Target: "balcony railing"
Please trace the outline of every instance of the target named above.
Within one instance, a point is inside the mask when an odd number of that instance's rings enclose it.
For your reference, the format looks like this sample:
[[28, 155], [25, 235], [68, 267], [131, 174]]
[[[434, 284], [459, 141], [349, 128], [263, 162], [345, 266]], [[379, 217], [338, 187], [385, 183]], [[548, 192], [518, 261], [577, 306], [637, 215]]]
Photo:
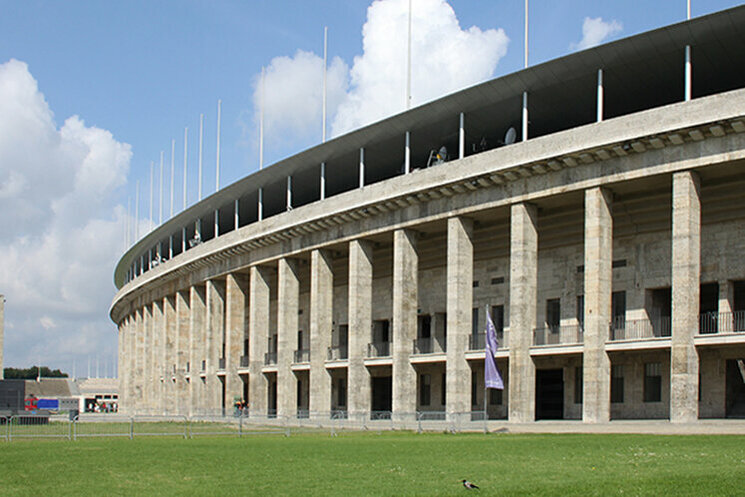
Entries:
[[243, 356], [240, 356], [240, 366], [241, 368], [245, 368], [249, 367], [249, 356], [245, 355], [241, 355]]
[[372, 342], [368, 344], [368, 357], [390, 357], [390, 349], [391, 341]]
[[265, 365], [273, 365], [277, 364], [277, 353], [275, 352], [268, 352], [266, 353], [265, 354], [265, 362], [264, 360]]
[[347, 345], [336, 346], [328, 347], [327, 359], [330, 361], [343, 360], [348, 359], [348, 349]]
[[218, 362], [218, 370], [225, 370], [226, 368], [226, 359], [224, 358], [220, 358]]
[[561, 325], [535, 329], [534, 336], [533, 345], [537, 346], [566, 344], [579, 344], [583, 343], [583, 339], [584, 331], [582, 325]]
[[[469, 341], [468, 350], [472, 351], [485, 350], [485, 333], [476, 333], [469, 335]], [[507, 343], [506, 336], [503, 330], [497, 330], [496, 336], [498, 344], [498, 348], [501, 349], [507, 348]]]
[[664, 337], [671, 337], [671, 321], [670, 317], [662, 317], [653, 319], [642, 319], [630, 320], [620, 319], [611, 324], [610, 333], [610, 341], [648, 339]]
[[446, 344], [441, 342], [433, 337], [428, 337], [424, 338], [418, 338], [413, 340], [413, 354], [423, 354], [442, 353], [446, 351]]
[[310, 361], [310, 349], [299, 349], [294, 351], [294, 363], [306, 363]]
[[714, 313], [704, 313], [699, 316], [699, 334], [729, 333], [738, 332], [745, 332], [745, 311], [735, 311], [737, 312]]

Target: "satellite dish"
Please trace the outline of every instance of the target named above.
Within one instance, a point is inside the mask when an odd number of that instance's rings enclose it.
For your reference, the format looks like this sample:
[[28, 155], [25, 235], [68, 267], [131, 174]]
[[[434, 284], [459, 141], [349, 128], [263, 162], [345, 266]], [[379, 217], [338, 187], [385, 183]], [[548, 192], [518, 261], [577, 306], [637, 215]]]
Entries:
[[514, 127], [510, 127], [507, 131], [504, 138], [504, 143], [505, 145], [509, 145], [515, 143], [517, 135]]

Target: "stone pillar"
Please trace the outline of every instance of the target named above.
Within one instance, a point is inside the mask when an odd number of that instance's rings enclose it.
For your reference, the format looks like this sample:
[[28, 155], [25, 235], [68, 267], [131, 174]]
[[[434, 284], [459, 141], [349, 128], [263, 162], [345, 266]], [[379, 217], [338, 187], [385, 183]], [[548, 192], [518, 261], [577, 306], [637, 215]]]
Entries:
[[296, 398], [297, 381], [291, 367], [294, 360], [294, 353], [296, 349], [298, 328], [299, 290], [298, 261], [285, 258], [278, 260], [277, 335], [278, 346], [277, 353], [277, 416], [282, 417], [294, 417], [297, 411]]
[[164, 383], [164, 369], [163, 365], [164, 349], [164, 312], [163, 301], [159, 299], [153, 302], [152, 350], [151, 351], [151, 399], [149, 405], [151, 412], [158, 414], [162, 414], [162, 394]]
[[270, 269], [253, 265], [250, 269], [249, 298], [249, 396], [250, 412], [266, 415], [267, 407], [268, 382], [262, 371], [264, 363], [264, 356], [267, 351], [267, 343], [269, 331], [270, 287]]
[[164, 375], [164, 393], [162, 407], [164, 412], [171, 414], [176, 414], [176, 396], [176, 384], [174, 381], [175, 376], [176, 352], [178, 344], [176, 306], [176, 297], [172, 295], [164, 298], [164, 309], [165, 333], [166, 331], [163, 363]]
[[347, 378], [348, 406], [349, 415], [361, 419], [367, 417], [371, 408], [371, 387], [369, 374], [364, 364], [364, 360], [371, 337], [372, 323], [372, 280], [373, 246], [371, 242], [364, 240], [354, 240], [349, 243], [349, 265], [348, 310], [349, 333], [348, 340], [348, 374]]
[[5, 300], [4, 295], [0, 294], [0, 380], [4, 379], [3, 350], [4, 352], [4, 308]]
[[309, 379], [310, 385], [309, 408], [310, 412], [328, 413], [331, 409], [331, 378], [325, 367], [326, 356], [328, 348], [331, 344], [331, 333], [333, 325], [333, 274], [331, 253], [323, 250], [312, 250], [311, 255], [310, 312], [310, 364]]
[[190, 391], [189, 384], [186, 379], [188, 373], [186, 372], [187, 365], [190, 361], [190, 291], [179, 291], [176, 295], [176, 327], [177, 329], [176, 362], [175, 406], [177, 414], [186, 415], [189, 413], [189, 406], [191, 405], [189, 401]]
[[144, 317], [143, 321], [145, 334], [144, 339], [144, 347], [143, 351], [144, 357], [144, 368], [142, 380], [143, 399], [141, 407], [145, 412], [150, 414], [152, 409], [153, 391], [153, 343], [154, 317], [153, 304], [149, 303], [145, 307]]
[[[118, 324], [118, 340], [117, 379], [118, 396], [117, 403], [120, 409], [121, 409], [123, 402], [126, 406], [125, 379], [126, 372], [123, 370], [124, 358], [126, 354], [127, 322], [127, 316]], [[0, 336], [2, 333], [2, 312], [3, 298], [0, 294]], [[3, 379], [3, 368], [0, 356], [0, 379]], [[0, 355], [1, 357], [2, 341], [0, 338]]]
[[226, 277], [226, 321], [225, 325], [226, 333], [226, 370], [225, 381], [226, 403], [229, 407], [233, 405], [235, 397], [243, 397], [242, 381], [238, 373], [243, 347], [245, 331], [248, 279], [246, 274], [238, 273], [232, 273]]
[[718, 282], [719, 287], [718, 308], [719, 317], [718, 320], [718, 332], [721, 333], [734, 331], [734, 325], [735, 323], [733, 311], [734, 307], [734, 286], [730, 280], [725, 279]]
[[453, 217], [448, 219], [447, 230], [447, 267], [446, 271], [447, 289], [446, 317], [447, 327], [446, 382], [446, 411], [449, 419], [454, 420], [471, 411], [471, 370], [465, 356], [468, 345], [468, 337], [471, 332], [472, 321], [473, 263], [473, 221], [467, 218]]
[[202, 370], [202, 361], [206, 359], [205, 340], [205, 322], [206, 306], [205, 287], [192, 286], [190, 290], [190, 357], [189, 361], [190, 365], [190, 392], [189, 415], [201, 413], [203, 407], [204, 385], [200, 373]]
[[698, 329], [698, 319], [700, 284], [700, 242], [701, 224], [700, 181], [698, 175], [692, 171], [673, 173], [672, 254], [672, 318], [671, 363], [670, 418], [672, 422], [690, 422], [698, 419], [698, 381], [699, 361], [694, 339]]
[[146, 311], [144, 306], [136, 311], [135, 349], [134, 360], [134, 372], [132, 385], [133, 389], [133, 412], [143, 412], [144, 403], [144, 385], [143, 381], [145, 372], [145, 354], [146, 332], [145, 319]]
[[222, 413], [222, 384], [217, 374], [219, 367], [219, 361], [223, 356], [224, 333], [225, 285], [224, 280], [208, 280], [206, 285], [207, 295], [207, 324], [206, 331], [207, 357], [205, 382], [206, 392], [204, 407], [213, 413]]
[[532, 422], [535, 418], [535, 366], [530, 355], [533, 333], [536, 326], [538, 238], [537, 227], [537, 209], [532, 204], [520, 203], [511, 206], [510, 277], [510, 292], [509, 303], [510, 307], [509, 352], [509, 387], [508, 392], [509, 420], [515, 422]]
[[611, 192], [602, 188], [597, 187], [585, 190], [584, 279], [584, 344], [583, 367], [583, 421], [589, 423], [610, 422], [610, 359], [605, 350], [605, 344], [608, 338], [611, 315], [613, 222], [611, 209], [612, 203]]
[[416, 232], [400, 229], [393, 232], [393, 289], [392, 344], [393, 348], [392, 377], [392, 406], [393, 414], [397, 419], [410, 418], [414, 419], [417, 406], [417, 373], [410, 361], [413, 348], [413, 342], [417, 334], [418, 280], [418, 256], [416, 246]]

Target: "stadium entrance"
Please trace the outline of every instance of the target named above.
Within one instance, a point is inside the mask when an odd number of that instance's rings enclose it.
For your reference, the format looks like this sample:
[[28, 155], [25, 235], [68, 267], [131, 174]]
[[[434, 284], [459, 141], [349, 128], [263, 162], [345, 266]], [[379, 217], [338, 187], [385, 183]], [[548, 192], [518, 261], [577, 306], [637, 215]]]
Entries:
[[726, 360], [726, 417], [735, 418], [745, 418], [745, 359]]

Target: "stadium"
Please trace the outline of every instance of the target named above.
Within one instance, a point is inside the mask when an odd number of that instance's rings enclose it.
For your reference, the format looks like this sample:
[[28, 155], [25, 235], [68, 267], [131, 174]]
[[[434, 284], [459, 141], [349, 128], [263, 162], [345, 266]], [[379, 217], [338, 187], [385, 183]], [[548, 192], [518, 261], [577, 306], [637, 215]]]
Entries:
[[[343, 417], [408, 419], [422, 412], [449, 419], [485, 410], [489, 418], [521, 423], [544, 419], [574, 419], [596, 424], [617, 419], [668, 419], [673, 422], [745, 416], [745, 64], [745, 7], [737, 7], [551, 60], [444, 97], [315, 146], [250, 175], [191, 206], [140, 239], [119, 259], [114, 276], [117, 292], [109, 313], [119, 332], [120, 412], [191, 415], [228, 409], [240, 398], [249, 403], [250, 415], [306, 418]], [[489, 312], [498, 334], [497, 364], [506, 384], [504, 390], [484, 390], [485, 321]]]

